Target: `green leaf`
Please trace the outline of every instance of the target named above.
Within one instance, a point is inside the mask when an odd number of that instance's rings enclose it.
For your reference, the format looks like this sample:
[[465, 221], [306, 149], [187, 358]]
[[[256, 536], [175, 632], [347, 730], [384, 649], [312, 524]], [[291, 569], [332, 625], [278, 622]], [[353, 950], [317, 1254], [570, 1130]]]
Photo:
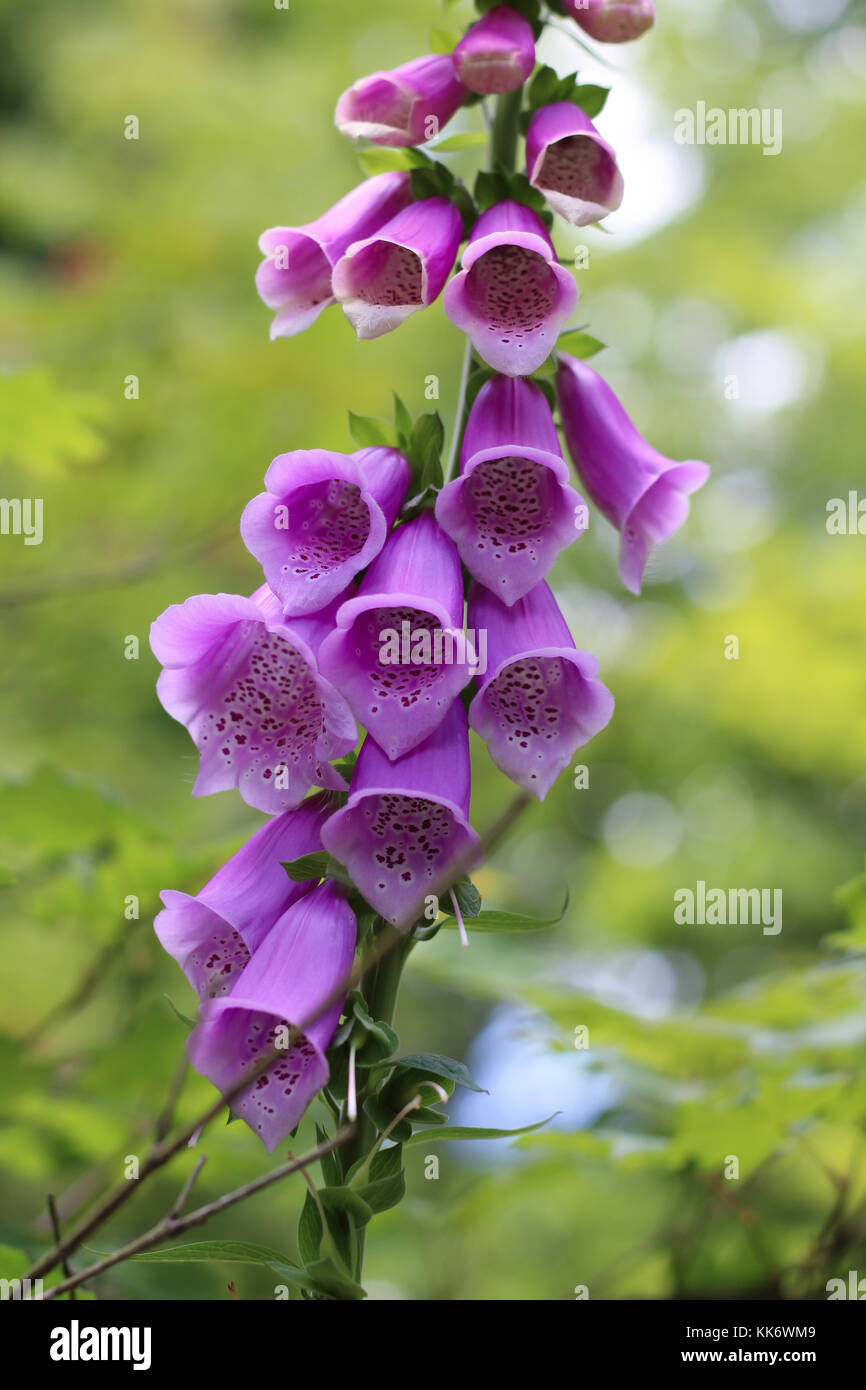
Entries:
[[465, 1064], [440, 1054], [428, 1053], [414, 1053], [400, 1057], [394, 1063], [394, 1071], [413, 1071], [425, 1075], [449, 1080], [457, 1085], [476, 1092], [485, 1091], [474, 1080]]
[[482, 170], [477, 174], [473, 191], [474, 199], [480, 211], [485, 211], [509, 196], [508, 180], [501, 173]]
[[384, 421], [371, 417], [360, 416], [349, 410], [348, 414], [350, 435], [362, 447], [393, 447], [394, 440], [391, 435], [389, 428]]
[[[396, 1112], [382, 1102], [378, 1096], [368, 1096], [364, 1103], [364, 1111], [373, 1122], [380, 1133], [385, 1131], [393, 1120]], [[411, 1136], [412, 1129], [410, 1119], [404, 1118], [390, 1131], [389, 1135], [397, 1144], [401, 1144]]]
[[480, 131], [476, 132], [465, 132], [456, 134], [438, 142], [432, 148], [438, 153], [447, 153], [485, 146], [488, 138], [485, 132]]
[[[482, 898], [480, 892], [468, 876], [465, 876], [452, 886], [451, 891], [457, 900], [461, 912], [464, 917], [476, 918], [481, 911]], [[451, 902], [450, 892], [446, 897], [446, 902]], [[444, 910], [449, 912], [447, 905]]]
[[308, 1263], [306, 1272], [318, 1290], [338, 1299], [358, 1301], [367, 1297], [364, 1289], [358, 1284], [330, 1258]]
[[134, 1261], [146, 1263], [188, 1263], [217, 1262], [240, 1263], [272, 1266], [276, 1263], [290, 1268], [292, 1263], [284, 1254], [268, 1247], [240, 1241], [224, 1240], [211, 1240], [170, 1247], [160, 1250], [147, 1251], [130, 1257]]
[[[557, 924], [562, 920], [568, 903], [567, 898], [562, 911], [557, 917], [550, 919], [543, 919], [493, 910], [482, 911], [475, 917], [464, 922], [469, 931], [494, 932], [498, 931], [521, 932], [540, 930]], [[450, 913], [443, 922], [441, 926], [456, 929], [456, 919], [450, 919]]]
[[326, 851], [318, 851], [301, 857], [281, 864], [292, 882], [300, 882], [324, 878], [330, 856]]
[[604, 343], [593, 336], [576, 328], [567, 330], [560, 335], [557, 341], [557, 348], [564, 346], [565, 350], [571, 355], [582, 360], [588, 359], [606, 347]]
[[430, 32], [429, 40], [431, 53], [439, 55], [450, 54], [460, 41], [460, 34], [441, 28], [433, 27]]
[[433, 1142], [466, 1140], [510, 1138], [533, 1132], [547, 1124], [561, 1111], [557, 1111], [542, 1121], [515, 1129], [478, 1128], [462, 1126], [448, 1126], [435, 1132], [426, 1131], [413, 1134], [406, 1142], [407, 1146]]
[[188, 1017], [181, 1012], [167, 993], [164, 997], [175, 1015], [186, 1027], [191, 1029], [196, 1026], [196, 1021]]
[[371, 1219], [373, 1212], [365, 1200], [354, 1190], [342, 1185], [335, 1185], [319, 1189], [318, 1195], [326, 1213], [336, 1212], [346, 1214], [358, 1226], [363, 1226]]
[[534, 378], [535, 383], [544, 394], [552, 414], [558, 406], [555, 387], [553, 382], [549, 377], [542, 376]]
[[529, 85], [528, 92], [528, 102], [532, 109], [549, 104], [556, 100], [560, 86], [561, 80], [555, 70], [546, 65], [539, 68], [534, 75]]
[[606, 102], [610, 89], [592, 84], [575, 86], [570, 96], [571, 100], [582, 109], [591, 120], [600, 113]]
[[397, 1174], [377, 1180], [371, 1180], [355, 1190], [370, 1208], [373, 1213], [379, 1213], [399, 1204], [406, 1192], [405, 1177], [401, 1169]]
[[377, 1181], [396, 1176], [402, 1171], [402, 1144], [393, 1144], [389, 1147], [384, 1147], [379, 1149], [371, 1161], [369, 1171], [371, 1180]]
[[420, 491], [428, 487], [440, 487], [442, 482], [441, 452], [444, 444], [445, 434], [444, 424], [438, 412], [430, 412], [422, 415], [417, 419], [412, 429], [410, 440], [410, 454], [413, 467], [413, 491]]
[[358, 157], [364, 172], [368, 177], [381, 173], [423, 167], [433, 162], [421, 151], [413, 148], [399, 149], [391, 149], [380, 147], [372, 147], [361, 150]]
[[[338, 1185], [342, 1179], [340, 1162], [335, 1150], [331, 1150], [321, 1156], [319, 1162], [325, 1184], [329, 1186]], [[317, 1146], [327, 1143], [330, 1137], [324, 1127], [317, 1123], [315, 1127]]]
[[297, 1235], [298, 1247], [301, 1258], [306, 1267], [318, 1259], [323, 1232], [321, 1218], [316, 1203], [308, 1190], [300, 1215]]
[[398, 435], [404, 438], [407, 448], [412, 429], [412, 420], [409, 412], [402, 400], [396, 393], [392, 393], [394, 401], [394, 421]]

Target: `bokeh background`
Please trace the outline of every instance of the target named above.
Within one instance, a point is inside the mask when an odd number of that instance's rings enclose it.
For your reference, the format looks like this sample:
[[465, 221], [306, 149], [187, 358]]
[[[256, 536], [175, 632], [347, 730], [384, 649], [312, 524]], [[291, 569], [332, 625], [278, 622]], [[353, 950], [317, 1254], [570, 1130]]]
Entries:
[[[863, 440], [866, 87], [866, 7], [851, 0], [658, 0], [659, 25], [647, 39], [593, 59], [561, 33], [545, 39], [544, 60], [614, 88], [598, 125], [619, 151], [627, 196], [607, 235], [588, 228], [578, 316], [609, 348], [595, 360], [650, 440], [672, 457], [707, 459], [714, 473], [683, 532], [654, 560], [640, 601], [618, 585], [613, 533], [598, 519], [553, 576], [579, 645], [595, 651], [618, 703], [613, 724], [576, 759], [590, 769], [586, 790], [567, 775], [522, 821], [477, 878], [487, 904], [553, 917], [570, 898], [559, 926], [523, 937], [475, 937], [468, 952], [446, 931], [413, 952], [397, 1014], [403, 1045], [466, 1059], [489, 1094], [464, 1095], [451, 1114], [464, 1123], [514, 1126], [561, 1113], [524, 1141], [407, 1149], [409, 1197], [371, 1227], [367, 1272], [371, 1297], [414, 1299], [568, 1299], [584, 1284], [593, 1298], [824, 1297], [826, 1279], [865, 1269], [864, 1010], [866, 779], [864, 536], [827, 534], [827, 501], [866, 487]], [[472, 10], [431, 0], [293, 0], [285, 11], [264, 0], [96, 0], [0, 2], [1, 493], [44, 499], [44, 543], [1, 537], [0, 796], [2, 1071], [0, 1182], [5, 1269], [46, 1242], [48, 1190], [68, 1221], [147, 1147], [182, 1055], [190, 991], [150, 930], [161, 887], [197, 888], [258, 822], [235, 794], [193, 801], [194, 749], [156, 702], [147, 627], [164, 606], [199, 591], [249, 592], [259, 581], [236, 524], [273, 454], [295, 447], [352, 448], [345, 412], [388, 416], [393, 388], [419, 414], [431, 373], [450, 427], [462, 341], [437, 306], [384, 339], [361, 345], [334, 309], [301, 338], [272, 344], [252, 282], [262, 228], [310, 220], [359, 179], [358, 157], [331, 125], [335, 96], [356, 77], [427, 52], [431, 27], [461, 28]], [[100, 1297], [184, 1299], [272, 1298], [274, 1274], [255, 1266], [125, 1264], [100, 1282]], [[710, 886], [783, 889], [783, 931], [675, 924], [672, 894], [702, 879]], [[673, 113], [697, 104], [783, 109], [784, 150], [676, 145]], [[213, 1223], [207, 1234], [276, 1245], [291, 1256], [302, 1184], [287, 1182]], [[242, 1124], [208, 1133], [202, 1199], [256, 1175], [271, 1161]], [[110, 1250], [165, 1212], [191, 1160], [182, 1156], [91, 1243]], [[483, 830], [504, 807], [510, 787], [475, 745], [473, 820]], [[187, 1120], [209, 1100], [209, 1086], [188, 1074], [176, 1105]], [[442, 157], [469, 174], [475, 151]], [[426, 1154], [440, 1155], [439, 1179], [425, 1178]], [[139, 117], [140, 139], [123, 139], [127, 116]], [[129, 894], [140, 898], [139, 920], [123, 915]], [[577, 238], [557, 228], [563, 254]]]

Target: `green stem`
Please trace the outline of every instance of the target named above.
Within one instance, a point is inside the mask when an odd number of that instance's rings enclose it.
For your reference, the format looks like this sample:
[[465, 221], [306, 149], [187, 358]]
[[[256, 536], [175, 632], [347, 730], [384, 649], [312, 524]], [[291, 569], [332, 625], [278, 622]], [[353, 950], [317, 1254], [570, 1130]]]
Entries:
[[[388, 924], [382, 928], [376, 942], [387, 948], [376, 966], [369, 973], [364, 991], [365, 1002], [372, 1018], [392, 1024], [403, 969], [414, 942]], [[498, 96], [490, 136], [488, 164], [491, 171], [500, 168], [509, 173], [514, 172], [519, 138], [519, 120], [523, 91], [519, 90]], [[364, 1086], [358, 1085], [358, 1112], [354, 1137], [340, 1150], [341, 1168], [344, 1184], [351, 1169], [360, 1159], [369, 1156], [377, 1141], [378, 1129], [364, 1112]], [[449, 481], [456, 465], [465, 411], [466, 390], [472, 363], [472, 344], [467, 340], [458, 395], [458, 404], [454, 433], [445, 481]], [[359, 1230], [354, 1251], [354, 1277], [361, 1282], [365, 1249], [365, 1231]], [[503, 816], [503, 830], [512, 822]], [[517, 813], [523, 809], [523, 801]]]
[[[385, 948], [385, 954], [368, 975], [364, 995], [368, 1010], [373, 1019], [391, 1024], [395, 1011], [403, 969], [414, 942], [391, 926], [386, 924], [376, 939]], [[377, 1139], [377, 1128], [364, 1111], [364, 1086], [358, 1085], [358, 1112], [354, 1137], [340, 1151], [343, 1183], [354, 1164], [369, 1153]], [[365, 1230], [358, 1230], [355, 1250], [355, 1278], [361, 1282], [365, 1249]]]
[[501, 95], [497, 98], [489, 148], [489, 167], [493, 171], [500, 167], [507, 173], [514, 172], [519, 134], [519, 118], [523, 93], [522, 87], [517, 90]]

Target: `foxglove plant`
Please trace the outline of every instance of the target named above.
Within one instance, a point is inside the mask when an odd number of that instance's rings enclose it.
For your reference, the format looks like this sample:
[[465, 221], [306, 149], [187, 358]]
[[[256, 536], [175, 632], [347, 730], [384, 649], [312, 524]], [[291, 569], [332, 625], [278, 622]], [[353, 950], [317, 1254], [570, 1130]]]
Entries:
[[[637, 593], [649, 549], [680, 525], [707, 465], [672, 463], [643, 441], [609, 388], [591, 367], [558, 351], [557, 340], [577, 304], [578, 286], [556, 255], [554, 213], [581, 227], [616, 211], [624, 191], [615, 155], [594, 124], [605, 94], [535, 64], [535, 45], [549, 16], [535, 0], [496, 6], [477, 0], [480, 17], [449, 51], [358, 80], [337, 102], [336, 124], [350, 139], [393, 148], [361, 152], [370, 177], [314, 221], [264, 232], [256, 287], [274, 317], [271, 338], [295, 335], [337, 302], [362, 341], [389, 332], [442, 296], [445, 314], [466, 336], [464, 367], [447, 467], [441, 461], [445, 427], [435, 412], [414, 419], [397, 396], [393, 430], [377, 420], [349, 417], [356, 452], [299, 447], [276, 457], [241, 519], [242, 540], [261, 565], [265, 582], [251, 597], [200, 594], [167, 610], [152, 626], [161, 702], [189, 730], [201, 758], [195, 794], [237, 788], [248, 804], [272, 816], [195, 896], [167, 889], [155, 931], [199, 997], [199, 1016], [187, 1043], [189, 1058], [271, 1151], [292, 1133], [315, 1098], [334, 1129], [320, 1190], [308, 1193], [298, 1236], [303, 1269], [284, 1260], [300, 1298], [360, 1298], [366, 1222], [402, 1196], [401, 1146], [417, 1126], [442, 1123], [441, 1104], [465, 1071], [452, 1060], [416, 1054], [401, 1060], [391, 1018], [408, 952], [446, 926], [496, 928], [469, 877], [486, 849], [470, 819], [470, 727], [484, 740], [495, 765], [522, 790], [507, 823], [532, 795], [543, 800], [574, 754], [610, 722], [614, 703], [592, 654], [578, 649], [546, 579], [555, 560], [587, 527], [588, 509], [571, 481], [554, 418], [554, 373], [565, 439], [592, 502], [622, 533], [621, 577]], [[442, 125], [491, 94], [489, 162], [469, 191], [436, 153]], [[635, 38], [654, 22], [645, 0], [550, 0], [602, 43]], [[517, 171], [520, 131], [526, 135], [525, 173]], [[601, 345], [578, 335], [584, 357]], [[367, 733], [356, 757], [356, 718]], [[463, 241], [461, 267], [448, 283]]]

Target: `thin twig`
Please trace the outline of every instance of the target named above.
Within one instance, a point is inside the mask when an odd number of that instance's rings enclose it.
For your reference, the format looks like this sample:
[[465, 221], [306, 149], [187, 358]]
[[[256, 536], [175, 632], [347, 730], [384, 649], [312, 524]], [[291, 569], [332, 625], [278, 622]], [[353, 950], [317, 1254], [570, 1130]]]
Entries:
[[[325, 997], [311, 1016], [291, 1029], [284, 1047], [272, 1049], [262, 1055], [225, 1091], [219, 1094], [209, 1107], [193, 1121], [183, 1127], [173, 1139], [157, 1141], [144, 1158], [136, 1180], [125, 1180], [110, 1193], [96, 1209], [50, 1251], [43, 1255], [29, 1270], [29, 1278], [40, 1277], [57, 1265], [89, 1235], [125, 1204], [144, 1181], [185, 1147], [239, 1095], [301, 1039], [311, 1024], [347, 993], [358, 986], [369, 970], [406, 941], [406, 933], [387, 923], [374, 942], [354, 963], [350, 971]], [[491, 829], [484, 842], [489, 848], [497, 843], [532, 800], [529, 794], [521, 792]], [[455, 878], [464, 870], [458, 866]]]
[[[61, 1230], [59, 1216], [54, 1195], [50, 1192], [47, 1196], [47, 1204], [55, 1242], [59, 1244], [61, 1240]], [[72, 1278], [72, 1271], [67, 1259], [63, 1258], [61, 1265], [64, 1275], [68, 1278]], [[74, 1290], [70, 1290], [70, 1300], [75, 1302], [76, 1296]]]
[[54, 1286], [44, 1294], [44, 1301], [56, 1298], [113, 1267], [193, 1227], [202, 1225], [213, 1216], [266, 1188], [295, 1172], [302, 1170], [346, 1141], [354, 1131], [351, 1126], [340, 1131], [331, 1139], [317, 1146], [300, 1159], [294, 1160], [197, 1209], [185, 1216], [177, 1216], [173, 1213], [182, 1203], [201, 1169], [204, 1160], [200, 1160], [184, 1187], [170, 1214], [145, 1233], [86, 1269]]
[[454, 475], [458, 460], [460, 444], [462, 437], [462, 427], [466, 394], [471, 367], [473, 352], [471, 340], [467, 338], [464, 351], [458, 394], [458, 400], [449, 455], [443, 479], [443, 484], [449, 483]]

